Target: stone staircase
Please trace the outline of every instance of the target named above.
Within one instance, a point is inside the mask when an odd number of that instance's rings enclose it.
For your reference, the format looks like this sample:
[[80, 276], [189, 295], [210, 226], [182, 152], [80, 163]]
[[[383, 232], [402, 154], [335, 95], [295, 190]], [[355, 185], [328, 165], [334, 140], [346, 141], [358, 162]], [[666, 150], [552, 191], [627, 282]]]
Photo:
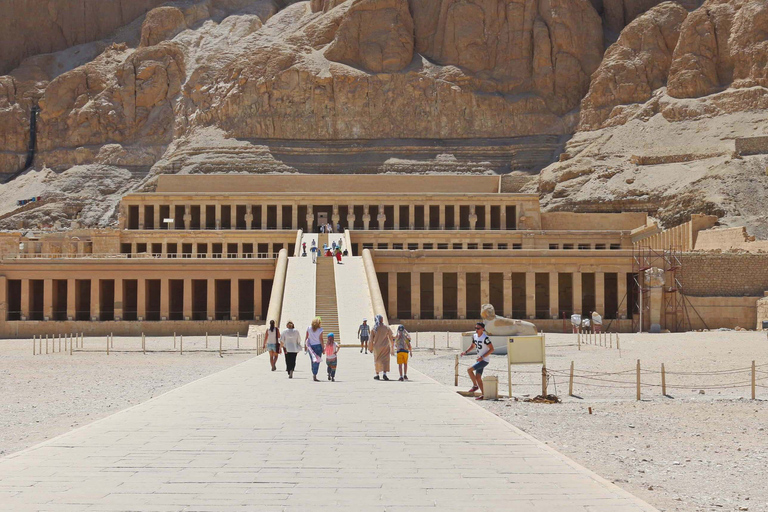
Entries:
[[[335, 279], [335, 258], [322, 256], [318, 256], [316, 274], [316, 298], [315, 309], [316, 315], [321, 317], [323, 330], [325, 335], [332, 332], [335, 336], [335, 340], [338, 344], [342, 343], [339, 324]], [[323, 245], [328, 243], [328, 234], [320, 234], [318, 238], [318, 245], [321, 250]]]

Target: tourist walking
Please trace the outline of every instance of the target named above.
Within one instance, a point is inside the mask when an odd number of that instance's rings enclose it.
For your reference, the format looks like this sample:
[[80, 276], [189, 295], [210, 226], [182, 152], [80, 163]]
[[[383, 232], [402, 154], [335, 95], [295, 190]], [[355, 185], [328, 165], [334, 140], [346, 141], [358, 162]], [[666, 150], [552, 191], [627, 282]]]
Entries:
[[409, 355], [412, 355], [411, 338], [409, 334], [405, 329], [403, 325], [399, 325], [393, 344], [393, 348], [396, 353], [398, 368], [400, 377], [399, 381], [408, 380], [407, 371]]
[[476, 348], [476, 363], [468, 369], [468, 373], [473, 385], [468, 393], [473, 393], [479, 389], [481, 394], [475, 400], [484, 400], [484, 391], [482, 379], [482, 375], [485, 368], [490, 363], [490, 356], [494, 350], [493, 344], [485, 332], [485, 324], [479, 321], [476, 325], [476, 331], [473, 335], [473, 344], [460, 355], [465, 356], [473, 347]]
[[306, 242], [303, 242], [302, 245], [302, 252], [303, 252], [302, 256], [305, 257], [307, 256], [307, 249]]
[[340, 249], [340, 248], [337, 247], [335, 251], [335, 255], [337, 264], [342, 264], [342, 253]]
[[368, 353], [368, 344], [370, 332], [370, 327], [367, 323], [367, 319], [364, 319], [362, 324], [359, 326], [358, 333], [358, 337], [360, 341], [361, 347], [360, 351], [362, 354], [364, 349], [366, 354]]
[[328, 380], [335, 382], [335, 377], [337, 366], [337, 355], [339, 351], [339, 345], [335, 341], [334, 333], [329, 333], [327, 338], [328, 340], [324, 350], [326, 360], [328, 376]]
[[[391, 350], [393, 339], [389, 326], [384, 324], [382, 315], [377, 315], [374, 326], [371, 333], [371, 337], [369, 343], [369, 350], [374, 354], [375, 368], [376, 374], [374, 380], [389, 380], [387, 374], [390, 370], [390, 364]], [[378, 376], [383, 372], [383, 377]]]
[[276, 371], [276, 365], [278, 358], [280, 349], [278, 344], [280, 336], [280, 331], [275, 325], [275, 321], [270, 319], [270, 326], [267, 331], [265, 338], [265, 345], [269, 352], [270, 363], [272, 371]]
[[317, 375], [322, 358], [324, 348], [323, 335], [323, 330], [321, 326], [321, 317], [317, 317], [312, 320], [311, 325], [306, 331], [304, 351], [309, 354], [311, 362], [313, 377], [313, 381], [318, 381]]
[[283, 331], [280, 337], [280, 344], [283, 350], [285, 356], [286, 368], [289, 378], [292, 378], [295, 368], [297, 355], [302, 349], [300, 337], [300, 333], [294, 328], [294, 324], [292, 321], [288, 321], [286, 325], [287, 328]]
[[317, 248], [315, 240], [313, 239], [311, 243], [311, 247], [310, 250], [312, 258], [312, 264], [316, 263], [318, 248]]

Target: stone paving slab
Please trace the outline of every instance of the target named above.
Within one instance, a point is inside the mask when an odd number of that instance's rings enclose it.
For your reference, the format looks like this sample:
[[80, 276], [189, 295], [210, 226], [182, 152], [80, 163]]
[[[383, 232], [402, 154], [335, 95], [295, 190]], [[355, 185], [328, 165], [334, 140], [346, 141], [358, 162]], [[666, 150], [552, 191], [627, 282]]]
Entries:
[[132, 511], [155, 512], [182, 511], [330, 511], [513, 510], [517, 512], [654, 512], [652, 507], [583, 468], [480, 407], [412, 369], [410, 382], [379, 382], [372, 380], [373, 359], [353, 349], [342, 349], [336, 383], [311, 381], [309, 358], [301, 354], [293, 381], [283, 371], [270, 372], [266, 358], [255, 358], [18, 453], [0, 460], [0, 511]]

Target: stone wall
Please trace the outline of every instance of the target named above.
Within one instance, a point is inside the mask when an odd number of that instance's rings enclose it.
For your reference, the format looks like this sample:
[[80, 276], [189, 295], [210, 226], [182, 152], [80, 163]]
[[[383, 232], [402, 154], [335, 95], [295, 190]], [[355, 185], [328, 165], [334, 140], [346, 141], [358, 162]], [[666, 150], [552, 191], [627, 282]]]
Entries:
[[[250, 325], [254, 323], [250, 321], [233, 321], [106, 321], [100, 322], [78, 321], [16, 321], [0, 322], [0, 337], [7, 339], [20, 338], [30, 338], [34, 335], [55, 335], [69, 333], [83, 333], [85, 337], [92, 336], [104, 337], [111, 333], [117, 336], [129, 336], [140, 337], [142, 333], [148, 336], [172, 336], [173, 334], [189, 336], [202, 336], [207, 333], [212, 336], [222, 334], [226, 336], [233, 336], [239, 332], [242, 338], [248, 334]], [[218, 346], [218, 340], [214, 343], [212, 339], [212, 346]], [[137, 347], [137, 351], [141, 349], [139, 340]], [[99, 347], [95, 345], [90, 348], [98, 349]], [[86, 349], [89, 340], [86, 339]]]
[[702, 297], [739, 297], [750, 296], [754, 297], [763, 296], [764, 291], [768, 290], [768, 254], [747, 254], [731, 253], [721, 254], [685, 253], [682, 257], [682, 267], [678, 275], [686, 295]]
[[[757, 322], [757, 302], [760, 297], [692, 297], [688, 296], [687, 317], [691, 319], [691, 330], [727, 328], [734, 329], [738, 327], [749, 329], [754, 329]], [[688, 328], [687, 319], [684, 325]]]
[[735, 144], [736, 153], [743, 156], [761, 154], [768, 154], [768, 136], [759, 137], [737, 138], [736, 137]]

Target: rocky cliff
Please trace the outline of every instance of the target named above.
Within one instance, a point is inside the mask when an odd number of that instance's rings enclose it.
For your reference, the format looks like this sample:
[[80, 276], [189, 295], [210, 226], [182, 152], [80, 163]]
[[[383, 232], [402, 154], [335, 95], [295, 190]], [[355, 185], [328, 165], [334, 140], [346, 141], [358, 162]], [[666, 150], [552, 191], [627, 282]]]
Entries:
[[[739, 168], [733, 175], [745, 176], [750, 159], [734, 160], [727, 147], [736, 138], [759, 132], [765, 109], [766, 37], [763, 0], [710, 0], [700, 8], [698, 0], [661, 3], [657, 0], [189, 0], [167, 3], [130, 22], [116, 14], [109, 17], [119, 29], [97, 41], [71, 46], [102, 35], [74, 35], [38, 51], [64, 48], [57, 52], [30, 56], [0, 80], [0, 172], [13, 173], [22, 166], [27, 154], [31, 108], [39, 106], [35, 170], [1, 187], [0, 214], [12, 211], [15, 200], [59, 188], [75, 191], [59, 198], [88, 225], [113, 222], [113, 199], [86, 209], [70, 206], [90, 203], [73, 185], [93, 171], [99, 189], [116, 195], [129, 188], [151, 187], [153, 175], [166, 172], [345, 172], [511, 172], [510, 187], [540, 191], [549, 208], [650, 208], [669, 219], [699, 208], [744, 219], [738, 206], [720, 205], [716, 196], [693, 200], [701, 188], [700, 159], [725, 158], [716, 165]], [[668, 196], [659, 192], [669, 160], [697, 169]], [[34, 215], [28, 211], [0, 220], [0, 227], [43, 222], [52, 215], [66, 224], [69, 214], [54, 215], [56, 200]], [[562, 152], [562, 141], [573, 136], [559, 162], [549, 167], [533, 182], [530, 177]], [[142, 11], [154, 6], [148, 1], [127, 3]], [[617, 176], [618, 187], [607, 183], [608, 175]], [[1, 64], [13, 68], [13, 58], [6, 57]], [[32, 46], [16, 55], [37, 53]], [[121, 2], [103, 2], [124, 10]], [[327, 162], [312, 168], [312, 159]], [[728, 187], [712, 185], [719, 194]]]

